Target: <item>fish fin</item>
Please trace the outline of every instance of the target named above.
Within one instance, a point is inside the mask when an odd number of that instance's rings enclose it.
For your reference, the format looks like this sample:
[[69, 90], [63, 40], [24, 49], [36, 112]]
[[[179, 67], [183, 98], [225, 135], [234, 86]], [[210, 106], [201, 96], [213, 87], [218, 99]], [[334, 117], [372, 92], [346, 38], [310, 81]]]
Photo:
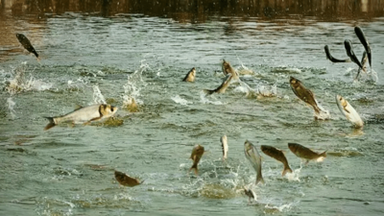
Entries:
[[45, 130], [47, 130], [55, 126], [56, 126], [56, 124], [53, 117], [43, 117], [49, 120], [49, 122], [44, 129]]
[[325, 157], [327, 156], [327, 150], [325, 151], [324, 152], [320, 154], [320, 156]]
[[197, 164], [192, 164], [194, 165], [190, 168], [189, 172], [192, 170], [194, 170], [195, 175], [199, 176], [198, 175], [198, 171]]
[[287, 172], [293, 173], [291, 172], [293, 172], [291, 168], [288, 166], [289, 167], [285, 167], [282, 173], [282, 176], [285, 176]]
[[102, 116], [98, 116], [100, 117], [93, 118], [87, 122], [83, 124], [89, 124], [90, 122], [99, 120], [103, 117]]

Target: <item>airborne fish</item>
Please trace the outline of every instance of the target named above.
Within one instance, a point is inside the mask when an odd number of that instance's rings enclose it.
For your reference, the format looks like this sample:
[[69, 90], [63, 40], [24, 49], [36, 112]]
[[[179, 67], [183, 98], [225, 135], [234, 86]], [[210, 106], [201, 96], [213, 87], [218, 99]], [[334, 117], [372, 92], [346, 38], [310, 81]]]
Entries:
[[271, 146], [265, 145], [261, 145], [261, 150], [267, 155], [283, 163], [284, 167], [284, 169], [282, 173], [282, 177], [283, 176], [288, 172], [292, 173], [292, 169], [291, 169], [285, 156], [283, 152], [282, 151], [275, 148]]
[[252, 203], [252, 201], [256, 201], [257, 197], [256, 193], [251, 189], [246, 189], [244, 186], [243, 189], [246, 196], [247, 194], [248, 198], [248, 203]]
[[348, 102], [348, 101], [343, 98], [342, 96], [338, 95], [336, 95], [336, 102], [340, 111], [344, 114], [349, 121], [356, 127], [354, 128], [362, 128], [364, 124], [364, 123], [357, 112], [356, 111]]
[[121, 185], [125, 186], [132, 187], [139, 185], [143, 183], [143, 181], [141, 182], [137, 179], [133, 178], [122, 172], [116, 171], [115, 169], [114, 176], [115, 174], [115, 178]]
[[229, 85], [232, 78], [232, 75], [229, 75], [222, 83], [220, 86], [213, 90], [206, 89], [204, 90], [208, 96], [209, 95], [210, 95], [216, 92], [217, 93], [225, 93], [226, 90]]
[[238, 75], [237, 71], [233, 69], [229, 62], [228, 62], [223, 59], [222, 68], [222, 70], [224, 74], [225, 75], [227, 76], [228, 74], [233, 76], [235, 78], [233, 79], [238, 79]]
[[227, 136], [225, 135], [221, 137], [220, 140], [222, 148], [223, 154], [223, 160], [226, 160], [228, 156], [228, 147]]
[[295, 77], [290, 77], [290, 84], [291, 88], [297, 97], [299, 98], [306, 103], [312, 106], [317, 114], [319, 114], [321, 110], [318, 105], [316, 100], [314, 94], [302, 84], [300, 80], [293, 78]]
[[22, 34], [16, 33], [16, 36], [19, 41], [23, 46], [25, 49], [31, 53], [33, 53], [36, 57], [37, 58], [39, 57], [38, 53], [36, 51], [29, 40], [26, 36]]
[[322, 153], [318, 153], [314, 152], [310, 149], [302, 145], [295, 143], [288, 143], [288, 146], [291, 151], [298, 157], [305, 159], [306, 159], [306, 164], [311, 160], [321, 160], [326, 157], [326, 151], [325, 151]]
[[196, 69], [193, 67], [186, 75], [184, 79], [183, 80], [183, 81], [188, 82], [194, 82], [195, 80], [196, 73]]
[[334, 63], [350, 62], [352, 60], [348, 59], [338, 59], [333, 57], [330, 52], [329, 49], [328, 45], [325, 45], [324, 49], [326, 54], [327, 58]]
[[195, 174], [198, 175], [198, 164], [204, 152], [204, 147], [200, 145], [197, 145], [193, 148], [190, 159], [194, 160], [193, 161], [193, 164], [189, 171], [194, 170]]
[[108, 104], [98, 104], [89, 106], [85, 107], [82, 107], [62, 116], [52, 117], [44, 117], [46, 118], [50, 121], [48, 125], [43, 130], [47, 130], [61, 123], [69, 122], [74, 123], [88, 123], [112, 116], [115, 114], [118, 108], [110, 105]]
[[363, 45], [367, 54], [369, 62], [370, 67], [372, 67], [371, 50], [370, 46], [361, 28], [357, 26], [354, 29], [355, 32], [360, 41]]
[[356, 56], [353, 50], [352, 44], [350, 40], [346, 39], [344, 42], [345, 47], [347, 55], [349, 56], [351, 60], [355, 63], [363, 70], [364, 70], [364, 69], [361, 63]]
[[257, 150], [255, 146], [247, 140], [246, 140], [244, 144], [244, 152], [246, 157], [252, 165], [255, 170], [257, 174], [256, 183], [254, 184], [258, 184], [259, 182], [264, 183], [264, 180], [262, 176], [261, 157]]

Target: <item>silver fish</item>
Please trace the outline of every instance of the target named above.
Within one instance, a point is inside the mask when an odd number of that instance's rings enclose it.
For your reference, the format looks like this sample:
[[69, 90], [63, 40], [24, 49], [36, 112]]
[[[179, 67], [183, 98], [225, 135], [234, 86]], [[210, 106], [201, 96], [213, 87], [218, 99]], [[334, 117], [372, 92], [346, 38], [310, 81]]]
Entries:
[[224, 75], [228, 76], [226, 75], [232, 75], [234, 79], [238, 79], [238, 74], [236, 70], [232, 68], [232, 67], [229, 62], [228, 62], [223, 59], [222, 68], [222, 70], [224, 74]]
[[115, 114], [118, 108], [110, 105], [108, 104], [98, 104], [89, 106], [86, 107], [82, 107], [62, 116], [52, 117], [44, 117], [46, 118], [50, 121], [48, 125], [43, 130], [47, 130], [61, 123], [69, 122], [76, 123], [88, 123], [112, 116]]
[[338, 95], [336, 95], [336, 102], [340, 111], [346, 116], [347, 120], [348, 120], [353, 124], [355, 128], [361, 128], [364, 126], [364, 122], [363, 121], [360, 117], [356, 110], [349, 104], [347, 100], [345, 100], [342, 96]]
[[311, 160], [321, 160], [321, 159], [326, 157], [326, 151], [325, 151], [322, 153], [317, 153], [306, 147], [302, 145], [295, 143], [288, 143], [288, 146], [291, 151], [298, 157], [305, 159], [306, 159], [306, 164]]
[[229, 76], [224, 80], [220, 86], [215, 89], [211, 90], [207, 89], [203, 90], [205, 91], [207, 95], [210, 95], [214, 93], [225, 93], [226, 90], [229, 85], [232, 78], [232, 75]]
[[246, 157], [249, 161], [257, 173], [256, 182], [255, 184], [258, 184], [259, 182], [264, 183], [264, 180], [262, 176], [262, 166], [261, 157], [257, 150], [255, 146], [247, 140], [246, 140], [244, 144], [244, 152]]
[[227, 136], [225, 135], [221, 137], [220, 140], [222, 148], [223, 154], [223, 160], [226, 160], [228, 156], [228, 147]]
[[183, 80], [183, 81], [188, 82], [194, 82], [195, 80], [196, 73], [196, 69], [193, 67], [186, 75], [184, 79]]

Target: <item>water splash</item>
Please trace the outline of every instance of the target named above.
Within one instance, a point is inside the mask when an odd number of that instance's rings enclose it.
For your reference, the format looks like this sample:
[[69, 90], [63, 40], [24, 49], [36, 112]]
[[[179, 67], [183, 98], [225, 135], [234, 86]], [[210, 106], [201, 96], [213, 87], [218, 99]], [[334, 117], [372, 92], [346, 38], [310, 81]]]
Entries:
[[93, 99], [95, 104], [106, 104], [106, 101], [99, 88], [97, 85], [94, 85], [93, 88]]
[[178, 95], [175, 96], [170, 98], [173, 100], [173, 101], [179, 104], [186, 106], [189, 104], [193, 104], [193, 102], [187, 101], [188, 100], [182, 98]]
[[222, 105], [224, 104], [220, 101], [218, 100], [216, 101], [212, 101], [208, 99], [210, 98], [207, 98], [205, 93], [206, 92], [202, 91], [200, 93], [200, 99], [202, 100], [200, 100], [202, 104], [209, 104], [218, 105]]
[[16, 117], [16, 113], [14, 109], [14, 108], [16, 104], [12, 99], [11, 97], [7, 99], [8, 109], [10, 113], [12, 119], [15, 119]]

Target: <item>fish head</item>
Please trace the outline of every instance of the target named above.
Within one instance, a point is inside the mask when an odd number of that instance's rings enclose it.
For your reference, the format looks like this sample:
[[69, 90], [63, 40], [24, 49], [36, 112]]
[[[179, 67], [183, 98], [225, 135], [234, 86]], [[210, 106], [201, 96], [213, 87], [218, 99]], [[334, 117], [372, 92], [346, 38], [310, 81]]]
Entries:
[[231, 73], [231, 66], [229, 62], [226, 62], [223, 58], [222, 69], [224, 74], [228, 74]]
[[117, 111], [118, 109], [119, 108], [108, 104], [101, 104], [99, 110], [100, 108], [100, 113], [105, 117], [109, 117], [114, 115]]
[[340, 95], [336, 95], [337, 104], [342, 107], [339, 108], [341, 108], [345, 111], [347, 111], [346, 108], [348, 106], [348, 102], [341, 96]]
[[290, 150], [294, 153], [297, 151], [298, 144], [294, 143], [288, 143], [288, 146]]
[[196, 157], [201, 157], [203, 155], [204, 151], [204, 147], [198, 144], [198, 145], [195, 146], [192, 151], [191, 158], [191, 159], [195, 160]]
[[195, 67], [194, 66], [191, 70], [191, 73], [193, 77], [195, 77], [196, 71]]

